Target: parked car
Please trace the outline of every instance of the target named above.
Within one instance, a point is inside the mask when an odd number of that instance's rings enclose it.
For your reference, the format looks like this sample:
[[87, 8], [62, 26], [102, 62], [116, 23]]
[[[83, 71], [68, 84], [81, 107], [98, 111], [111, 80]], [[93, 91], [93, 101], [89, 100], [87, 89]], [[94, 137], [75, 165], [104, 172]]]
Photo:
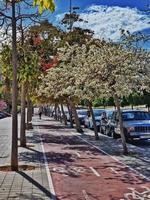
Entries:
[[[145, 111], [133, 110], [123, 110], [122, 113], [123, 125], [125, 137], [127, 141], [130, 140], [141, 140], [150, 139], [150, 113]], [[114, 111], [108, 127], [109, 130], [108, 130], [112, 137], [113, 136], [115, 138], [119, 136], [120, 136], [119, 122], [118, 115], [117, 111]]]
[[0, 111], [0, 119], [11, 116], [10, 114], [2, 111]]
[[111, 119], [112, 118], [113, 110], [104, 110], [106, 111], [102, 113], [100, 120], [100, 133], [110, 136], [110, 132], [108, 127]]
[[[94, 114], [96, 122], [97, 129], [99, 130], [100, 124], [100, 118], [101, 114], [106, 110], [102, 109], [93, 109]], [[85, 128], [88, 128], [93, 129], [93, 123], [92, 116], [89, 114], [91, 113], [87, 113], [86, 117], [84, 119], [84, 124]]]
[[[77, 109], [77, 114], [81, 125], [85, 124], [84, 123], [84, 119], [87, 114], [87, 109]], [[75, 120], [74, 119], [74, 115], [73, 118], [73, 123]]]
[[[77, 112], [79, 120], [82, 126], [84, 123], [84, 119], [87, 114], [87, 109], [77, 109]], [[66, 112], [67, 121], [70, 121], [70, 117], [69, 112]], [[74, 116], [72, 116], [73, 121], [74, 123]]]
[[87, 109], [83, 109], [81, 110], [77, 110], [78, 117], [81, 125], [84, 125], [84, 118], [86, 117], [87, 113]]

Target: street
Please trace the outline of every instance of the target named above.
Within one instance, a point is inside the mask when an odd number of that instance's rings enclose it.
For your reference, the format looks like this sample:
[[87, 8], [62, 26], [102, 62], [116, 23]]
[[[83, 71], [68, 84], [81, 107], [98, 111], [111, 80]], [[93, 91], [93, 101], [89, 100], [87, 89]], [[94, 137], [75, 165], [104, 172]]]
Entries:
[[[19, 148], [19, 163], [35, 166], [37, 167], [32, 170], [19, 171], [18, 173], [10, 172], [0, 172], [0, 199], [2, 200], [15, 198], [16, 199], [38, 199], [42, 200], [46, 199], [57, 200], [140, 200], [150, 200], [150, 187], [149, 148], [145, 149], [128, 143], [128, 147], [130, 152], [127, 156], [122, 155], [122, 146], [119, 139], [118, 141], [100, 134], [100, 141], [95, 141], [94, 139], [93, 132], [87, 129], [86, 128], [84, 134], [78, 134], [75, 130], [65, 126], [52, 118], [44, 117], [40, 120], [35, 115], [33, 118], [33, 130], [27, 132], [27, 141], [30, 147], [26, 148]], [[1, 143], [0, 147], [1, 157], [1, 165], [10, 163], [10, 154], [11, 118], [6, 118], [0, 121], [0, 125]]]
[[132, 144], [139, 147], [146, 149], [149, 151], [150, 149], [150, 140], [145, 140], [141, 141], [134, 141]]
[[150, 1], [123, 0], [101, 1], [95, 0], [77, 1], [69, 0], [65, 1], [51, 0], [0, 0], [0, 83], [0, 200], [150, 200], [150, 40]]

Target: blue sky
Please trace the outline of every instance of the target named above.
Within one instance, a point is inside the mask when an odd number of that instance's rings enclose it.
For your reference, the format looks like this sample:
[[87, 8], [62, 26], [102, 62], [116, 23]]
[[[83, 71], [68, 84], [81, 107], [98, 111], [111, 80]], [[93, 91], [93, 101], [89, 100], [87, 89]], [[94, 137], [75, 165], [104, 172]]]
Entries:
[[[79, 26], [83, 28], [87, 28], [92, 29], [95, 33], [95, 37], [100, 38], [110, 39], [116, 41], [120, 38], [120, 29], [124, 29], [130, 31], [131, 33], [138, 32], [142, 32], [146, 34], [150, 34], [150, 13], [146, 12], [150, 3], [150, 0], [72, 0], [72, 5], [80, 7], [79, 11], [81, 18], [88, 21], [88, 23], [76, 23], [76, 26]], [[57, 7], [55, 12], [51, 16], [50, 20], [55, 24], [59, 24], [60, 19], [63, 17], [64, 13], [69, 10], [69, 0], [55, 0]], [[150, 42], [148, 42], [143, 46], [150, 49]]]

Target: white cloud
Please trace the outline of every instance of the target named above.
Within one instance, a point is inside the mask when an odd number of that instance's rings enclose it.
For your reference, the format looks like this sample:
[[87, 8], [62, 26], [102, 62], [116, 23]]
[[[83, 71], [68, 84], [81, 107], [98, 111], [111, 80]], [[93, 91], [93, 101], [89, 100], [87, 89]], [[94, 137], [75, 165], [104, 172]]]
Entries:
[[[79, 22], [75, 23], [75, 26], [78, 26], [84, 28], [90, 29], [94, 31], [94, 34], [96, 38], [100, 38], [109, 39], [116, 41], [120, 38], [120, 29], [124, 29], [130, 31], [131, 33], [144, 30], [150, 28], [150, 17], [135, 8], [131, 8], [127, 7], [125, 8], [117, 6], [112, 6], [112, 7], [97, 5], [99, 6], [91, 6], [82, 12], [81, 11], [80, 17], [84, 20], [89, 22], [87, 23], [83, 22]], [[59, 15], [57, 19], [61, 19], [62, 15]]]

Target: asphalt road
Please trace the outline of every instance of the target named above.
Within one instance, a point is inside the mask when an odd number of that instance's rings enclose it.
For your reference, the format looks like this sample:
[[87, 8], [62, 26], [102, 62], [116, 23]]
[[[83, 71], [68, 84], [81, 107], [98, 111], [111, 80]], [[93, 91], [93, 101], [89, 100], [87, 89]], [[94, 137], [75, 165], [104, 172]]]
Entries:
[[140, 141], [141, 140], [137, 141], [133, 141], [132, 144], [139, 147], [150, 150], [150, 140], [146, 140]]

